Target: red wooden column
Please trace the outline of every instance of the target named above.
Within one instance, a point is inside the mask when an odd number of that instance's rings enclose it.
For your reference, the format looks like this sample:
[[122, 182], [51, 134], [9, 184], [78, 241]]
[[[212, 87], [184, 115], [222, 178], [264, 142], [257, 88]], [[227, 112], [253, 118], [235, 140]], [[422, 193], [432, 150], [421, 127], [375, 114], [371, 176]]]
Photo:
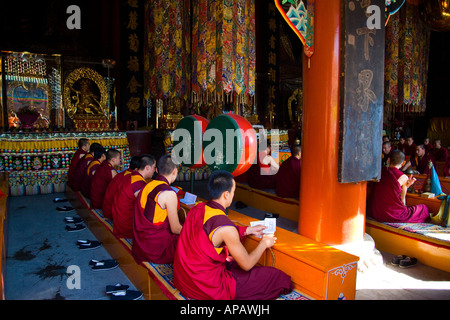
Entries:
[[320, 1], [315, 2], [315, 52], [311, 59], [310, 69], [305, 57], [303, 75], [304, 104], [303, 123], [301, 187], [299, 217], [299, 234], [329, 245], [340, 245], [363, 241], [365, 231], [366, 183], [350, 184], [342, 184], [338, 182], [339, 142], [340, 74], [340, 22], [341, 1]]

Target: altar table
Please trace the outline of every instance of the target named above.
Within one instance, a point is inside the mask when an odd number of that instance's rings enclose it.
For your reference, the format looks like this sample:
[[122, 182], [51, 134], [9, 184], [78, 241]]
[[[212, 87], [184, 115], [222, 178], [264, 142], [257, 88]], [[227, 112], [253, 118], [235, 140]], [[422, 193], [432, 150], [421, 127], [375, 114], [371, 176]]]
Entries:
[[54, 132], [30, 132], [26, 133], [0, 133], [0, 172], [9, 172], [9, 196], [22, 196], [55, 193], [65, 192], [68, 168], [72, 157], [78, 148], [78, 139], [83, 138], [88, 138], [91, 144], [95, 142], [99, 143], [107, 149], [113, 148], [122, 151], [124, 167], [128, 167], [130, 159], [129, 145], [126, 132]]

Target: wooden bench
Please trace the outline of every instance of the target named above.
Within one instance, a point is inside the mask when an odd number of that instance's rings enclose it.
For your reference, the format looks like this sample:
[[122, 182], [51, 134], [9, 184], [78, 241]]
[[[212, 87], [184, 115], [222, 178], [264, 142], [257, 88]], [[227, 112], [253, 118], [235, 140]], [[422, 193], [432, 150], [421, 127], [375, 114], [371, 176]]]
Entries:
[[412, 206], [420, 204], [426, 204], [430, 212], [435, 213], [439, 211], [441, 203], [441, 200], [437, 199], [436, 197], [430, 198], [425, 198], [418, 194], [407, 193], [406, 198], [406, 199], [407, 206]]
[[[173, 284], [173, 269], [171, 264], [166, 264], [160, 265], [147, 262], [137, 264], [131, 253], [132, 243], [131, 239], [116, 238], [113, 232], [112, 222], [103, 216], [101, 210], [89, 208], [89, 202], [81, 193], [76, 192], [74, 198], [78, 199], [84, 208], [77, 208], [77, 211], [84, 220], [91, 231], [115, 260], [119, 262], [120, 267], [137, 289], [143, 292], [145, 299], [152, 300], [184, 300], [186, 299]], [[310, 296], [297, 289], [303, 286], [296, 284], [296, 289], [288, 295], [280, 296], [279, 300], [308, 300], [318, 298], [324, 299], [336, 296], [327, 293], [321, 294], [317, 294], [317, 288], [312, 288]], [[247, 223], [245, 216], [236, 215], [232, 217], [238, 222]], [[258, 239], [254, 238], [246, 243], [250, 248], [257, 244]], [[348, 276], [346, 284], [357, 278], [355, 273], [355, 275]], [[354, 288], [346, 297], [348, 299], [354, 299]], [[303, 249], [310, 249], [317, 250], [314, 244], [310, 246], [306, 245]], [[309, 276], [301, 275], [309, 280], [314, 279], [314, 273]], [[277, 264], [283, 264], [283, 257], [281, 254]], [[191, 206], [183, 205], [187, 213]], [[337, 269], [333, 272], [341, 274], [343, 271]], [[356, 272], [356, 265], [349, 273]], [[261, 262], [267, 262], [265, 255]], [[290, 269], [289, 272], [296, 272], [296, 269]], [[298, 277], [292, 277], [298, 282]], [[70, 196], [70, 191], [65, 192]]]
[[5, 300], [4, 281], [4, 274], [6, 259], [6, 245], [5, 241], [6, 237], [6, 229], [7, 207], [7, 202], [9, 186], [8, 177], [8, 173], [2, 172], [0, 175], [0, 192], [1, 190], [0, 197], [0, 300]]
[[[273, 266], [283, 271], [290, 276], [297, 290], [317, 300], [330, 300], [347, 299], [351, 300], [355, 298], [357, 267], [358, 257], [321, 243], [283, 229], [277, 228], [276, 234], [277, 242], [271, 250], [267, 250], [258, 263], [264, 266]], [[250, 225], [250, 222], [256, 220], [229, 209], [228, 217], [237, 224], [246, 225]], [[251, 251], [258, 245], [259, 239], [252, 236], [247, 238], [245, 245], [248, 251]]]
[[[280, 299], [290, 300], [309, 299], [355, 299], [357, 263], [359, 258], [333, 248], [279, 228], [277, 232], [277, 244], [272, 249], [275, 259], [275, 266], [290, 275], [295, 286], [296, 290], [287, 296], [281, 296]], [[88, 201], [77, 192], [77, 196], [86, 209], [81, 214], [94, 234], [103, 244], [106, 249], [119, 263], [122, 269], [139, 290], [143, 292], [146, 299], [186, 299], [173, 285], [172, 265], [159, 265], [146, 262], [139, 265], [135, 262], [131, 254], [131, 239], [118, 239], [113, 235], [111, 222], [103, 217], [100, 210], [88, 209]], [[229, 215], [232, 220], [239, 224], [248, 225], [253, 219], [231, 210]], [[272, 265], [273, 257], [270, 251], [267, 251], [260, 260], [260, 265]], [[248, 250], [252, 250], [257, 244], [259, 239], [252, 237], [248, 237], [245, 245]], [[191, 206], [182, 205], [187, 212]]]
[[[366, 231], [374, 240], [377, 249], [383, 251], [397, 255], [406, 255], [416, 257], [423, 264], [442, 270], [450, 272], [450, 264], [445, 262], [450, 260], [450, 235], [448, 239], [446, 235], [450, 233], [450, 229], [438, 226], [428, 223], [419, 224], [409, 223], [385, 223], [379, 222], [367, 217], [366, 224]], [[441, 201], [435, 197], [431, 198], [426, 198], [418, 194], [407, 193], [406, 198], [406, 202], [408, 206], [412, 206], [420, 204], [426, 204], [430, 212], [434, 213], [438, 213], [441, 205]], [[426, 178], [426, 175], [420, 175], [419, 178]], [[367, 193], [370, 194], [370, 186]], [[441, 238], [435, 236], [437, 235], [441, 236]], [[374, 183], [369, 183], [369, 186]]]
[[[414, 186], [416, 190], [422, 190], [425, 184], [427, 179], [427, 175], [423, 174], [417, 174], [419, 175], [414, 175], [417, 181], [415, 182]], [[439, 176], [439, 179], [440, 183], [443, 193], [448, 194], [450, 194], [450, 179], [445, 177]]]
[[236, 189], [233, 201], [240, 201], [251, 207], [268, 212], [278, 214], [282, 217], [290, 220], [298, 222], [299, 210], [299, 201], [295, 199], [278, 197], [276, 194], [253, 188], [252, 188], [245, 184], [241, 183], [236, 183]]
[[366, 232], [374, 239], [377, 249], [383, 251], [391, 253], [395, 255], [405, 255], [417, 258], [420, 263], [430, 266], [434, 268], [450, 272], [450, 240], [439, 239], [431, 236], [434, 233], [441, 235], [450, 235], [450, 229], [430, 224], [420, 224], [404, 223], [400, 224], [379, 222], [371, 219], [367, 219], [366, 224]]

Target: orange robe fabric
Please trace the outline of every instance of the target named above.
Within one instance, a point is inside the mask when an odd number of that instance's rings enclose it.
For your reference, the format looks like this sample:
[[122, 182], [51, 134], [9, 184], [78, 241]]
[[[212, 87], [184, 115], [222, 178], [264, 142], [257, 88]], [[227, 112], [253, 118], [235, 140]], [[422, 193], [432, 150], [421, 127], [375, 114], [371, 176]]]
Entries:
[[113, 233], [120, 238], [133, 238], [133, 225], [132, 221], [135, 208], [136, 197], [135, 193], [139, 191], [145, 187], [146, 181], [138, 171], [134, 171], [132, 174], [126, 175], [120, 185], [118, 194], [114, 199], [112, 210], [113, 222]]
[[104, 161], [98, 168], [95, 174], [92, 179], [91, 185], [90, 196], [91, 201], [90, 204], [91, 208], [96, 209], [102, 209], [103, 205], [103, 201], [105, 196], [106, 190], [109, 184], [113, 178], [113, 173], [117, 171], [113, 167], [108, 161]]

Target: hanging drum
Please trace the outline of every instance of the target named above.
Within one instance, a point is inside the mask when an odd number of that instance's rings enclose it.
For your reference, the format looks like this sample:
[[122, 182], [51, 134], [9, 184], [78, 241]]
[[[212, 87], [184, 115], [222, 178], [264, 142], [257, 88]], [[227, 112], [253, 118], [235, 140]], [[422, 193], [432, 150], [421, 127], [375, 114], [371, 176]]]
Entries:
[[257, 143], [256, 134], [251, 124], [244, 118], [240, 116], [232, 114], [224, 114], [213, 119], [209, 124], [205, 133], [203, 141], [203, 151], [205, 160], [207, 164], [212, 171], [219, 170], [224, 170], [230, 172], [236, 177], [246, 172], [253, 163], [256, 157], [257, 149]]
[[174, 140], [172, 154], [177, 163], [180, 163], [184, 166], [192, 168], [199, 168], [206, 165], [203, 156], [202, 144], [203, 136], [208, 125], [209, 121], [203, 117], [195, 115], [191, 115], [182, 119], [178, 124], [174, 132]]

